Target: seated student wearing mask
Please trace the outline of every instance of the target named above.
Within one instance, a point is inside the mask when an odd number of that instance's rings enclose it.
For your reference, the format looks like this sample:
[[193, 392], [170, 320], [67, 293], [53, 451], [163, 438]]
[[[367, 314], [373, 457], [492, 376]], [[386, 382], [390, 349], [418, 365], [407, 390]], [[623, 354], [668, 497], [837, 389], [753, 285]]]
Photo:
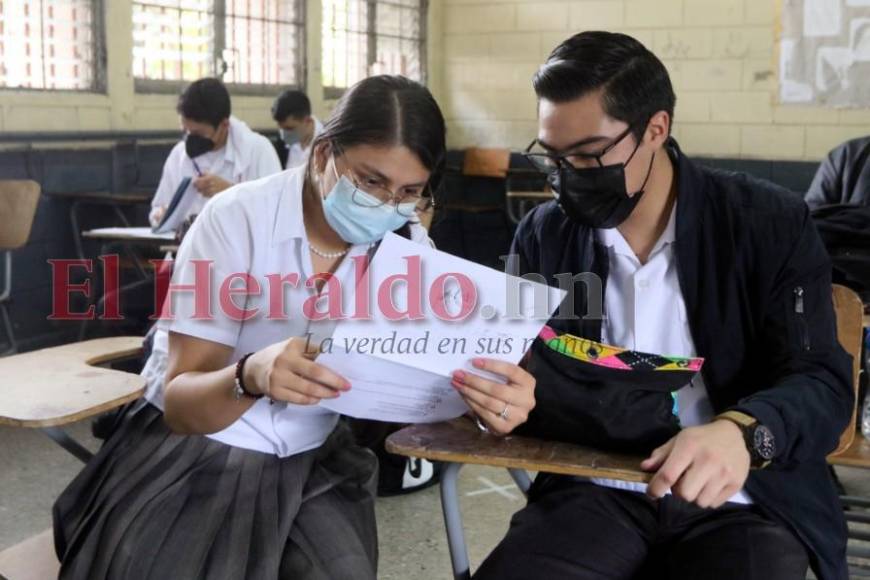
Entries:
[[[174, 300], [166, 389], [148, 389], [145, 397], [125, 415], [118, 429], [57, 500], [54, 509], [55, 541], [63, 579], [210, 579], [375, 580], [378, 551], [374, 507], [377, 460], [372, 452], [355, 445], [345, 421], [317, 404], [353, 388], [347, 380], [315, 362], [305, 344], [309, 333], [317, 340], [330, 335], [337, 321], [303, 314], [303, 304], [318, 293], [327, 279], [340, 281], [343, 313], [354, 308], [355, 258], [371, 254], [386, 233], [394, 231], [424, 245], [430, 241], [414, 215], [429, 204], [445, 161], [445, 127], [442, 114], [427, 88], [400, 76], [378, 76], [364, 79], [346, 91], [318, 140], [310, 164], [233, 188], [206, 205], [181, 245], [173, 274], [173, 285], [193, 284], [203, 260], [210, 260], [212, 317], [198, 317], [200, 297], [184, 291]], [[484, 358], [474, 366], [504, 377], [504, 384], [467, 371], [458, 389], [488, 427], [503, 433], [515, 428], [533, 405], [534, 379], [518, 366]], [[243, 308], [262, 308], [253, 318], [220, 309], [217, 294], [225, 279], [246, 273], [267, 289], [270, 277], [299, 276], [299, 284], [281, 284], [283, 299], [275, 310], [268, 295], [248, 296]], [[501, 410], [509, 401], [512, 411], [508, 420], [483, 407]]]
[[283, 92], [277, 97], [272, 106], [272, 117], [278, 126], [280, 139], [279, 150], [279, 155], [284, 163], [284, 167], [288, 169], [306, 164], [311, 151], [311, 146], [314, 141], [323, 131], [323, 125], [312, 113], [310, 101], [306, 94], [301, 91], [291, 89]]
[[531, 487], [528, 505], [515, 515], [507, 535], [474, 575], [480, 580], [681, 578], [787, 580], [804, 579], [809, 564], [820, 579], [847, 579], [845, 521], [825, 460], [850, 418], [853, 402], [850, 359], [837, 341], [830, 282], [830, 263], [803, 201], [773, 184], [740, 174], [709, 169], [684, 156], [671, 134], [675, 97], [667, 71], [659, 59], [629, 35], [584, 31], [557, 46], [532, 80], [538, 99], [539, 133], [526, 154], [547, 176], [557, 200], [537, 206], [519, 225], [512, 248], [520, 274], [538, 274], [556, 286], [555, 274], [589, 273], [579, 281], [532, 349], [526, 369], [536, 378], [536, 407], [518, 433], [560, 439], [646, 456], [638, 467], [652, 474], [649, 485], [541, 474]]
[[843, 204], [870, 206], [870, 136], [849, 140], [834, 148], [822, 162], [805, 196], [805, 200], [812, 210], [824, 205]]
[[185, 178], [192, 178], [188, 194], [197, 196], [185, 215], [199, 214], [209, 199], [235, 184], [260, 178], [279, 172], [281, 168], [276, 153], [267, 138], [253, 131], [243, 122], [232, 116], [230, 95], [221, 81], [215, 78], [204, 78], [191, 83], [179, 97], [177, 109], [185, 136], [171, 151], [165, 163], [149, 217], [152, 226], [159, 223], [179, 186]]

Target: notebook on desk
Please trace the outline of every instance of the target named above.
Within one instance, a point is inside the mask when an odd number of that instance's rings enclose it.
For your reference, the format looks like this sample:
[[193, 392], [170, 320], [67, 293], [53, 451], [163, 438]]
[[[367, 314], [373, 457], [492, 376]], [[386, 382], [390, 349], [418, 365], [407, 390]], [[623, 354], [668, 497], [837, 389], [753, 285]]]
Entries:
[[192, 181], [192, 177], [184, 177], [172, 197], [171, 201], [159, 223], [151, 229], [153, 232], [159, 234], [173, 232], [177, 229], [183, 221], [192, 202], [194, 197], [193, 195], [188, 195], [188, 190]]

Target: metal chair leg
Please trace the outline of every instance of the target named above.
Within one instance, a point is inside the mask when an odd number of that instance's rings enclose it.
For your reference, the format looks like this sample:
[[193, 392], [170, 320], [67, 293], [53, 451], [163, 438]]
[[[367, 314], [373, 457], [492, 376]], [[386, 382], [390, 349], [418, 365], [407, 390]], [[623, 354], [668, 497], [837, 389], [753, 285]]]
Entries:
[[2, 251], [3, 265], [3, 281], [2, 290], [0, 290], [0, 316], [2, 324], [5, 342], [0, 342], [1, 345], [7, 346], [6, 350], [0, 352], [0, 356], [6, 356], [17, 352], [17, 343], [14, 336], [14, 331], [8, 311], [8, 305], [11, 295], [12, 258], [9, 250]]
[[40, 430], [66, 450], [84, 463], [87, 463], [94, 455], [74, 439], [65, 431], [58, 427], [45, 427]]
[[532, 481], [527, 471], [520, 469], [515, 469], [509, 468], [508, 471], [513, 480], [522, 493], [527, 496], [532, 483]]
[[9, 315], [7, 304], [6, 302], [0, 302], [0, 318], [2, 318], [3, 333], [7, 341], [8, 347], [0, 353], [0, 356], [4, 356], [13, 354], [17, 352], [17, 343], [15, 339], [13, 327]]
[[471, 580], [470, 569], [460, 510], [457, 484], [458, 474], [463, 464], [459, 463], [447, 463], [442, 473], [440, 486], [441, 494], [441, 500], [454, 576], [454, 580]]

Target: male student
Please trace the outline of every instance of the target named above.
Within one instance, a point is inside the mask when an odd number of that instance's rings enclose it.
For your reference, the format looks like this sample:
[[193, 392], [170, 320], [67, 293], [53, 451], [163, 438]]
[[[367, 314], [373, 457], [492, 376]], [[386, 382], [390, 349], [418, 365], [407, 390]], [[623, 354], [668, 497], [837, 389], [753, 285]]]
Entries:
[[[503, 580], [537, 578], [580, 579], [803, 579], [809, 564], [820, 579], [847, 579], [845, 521], [825, 460], [849, 420], [853, 403], [849, 357], [837, 342], [831, 296], [829, 261], [802, 199], [767, 182], [694, 164], [670, 137], [675, 97], [666, 69], [658, 58], [628, 35], [586, 31], [559, 44], [533, 78], [538, 100], [539, 130], [528, 157], [546, 172], [557, 200], [536, 207], [519, 226], [513, 246], [522, 273], [539, 273], [555, 284], [554, 274], [592, 272], [602, 281], [603, 316], [596, 316], [594, 283], [575, 284], [572, 316], [565, 304], [549, 323], [548, 340], [534, 344], [528, 367], [537, 380], [535, 408], [524, 431], [537, 435], [559, 427], [571, 438], [642, 454], [641, 468], [651, 474], [649, 485], [541, 474], [532, 487], [528, 505], [515, 515], [506, 537], [482, 565], [474, 578]], [[666, 378], [678, 370], [693, 378], [669, 391]], [[571, 335], [584, 339], [573, 352], [558, 346]]]
[[277, 97], [272, 106], [272, 117], [278, 126], [281, 142], [279, 146], [280, 155], [286, 169], [300, 166], [307, 163], [313, 141], [323, 130], [323, 124], [312, 114], [310, 101], [306, 94], [300, 91], [291, 89], [283, 92]]
[[185, 136], [171, 151], [165, 163], [159, 185], [152, 202], [152, 209], [149, 216], [152, 226], [158, 224], [183, 180], [190, 177], [191, 183], [185, 194], [195, 196], [190, 204], [186, 204], [186, 215], [178, 217], [178, 224], [190, 215], [199, 213], [209, 199], [235, 184], [259, 178], [282, 171], [274, 149], [267, 138], [253, 131], [244, 123], [231, 115], [230, 95], [221, 81], [214, 78], [204, 78], [190, 84], [179, 97], [177, 108]]
[[846, 204], [866, 206], [870, 204], [870, 135], [845, 142], [834, 148], [822, 162], [805, 196], [805, 200], [812, 209], [825, 205], [838, 204]]

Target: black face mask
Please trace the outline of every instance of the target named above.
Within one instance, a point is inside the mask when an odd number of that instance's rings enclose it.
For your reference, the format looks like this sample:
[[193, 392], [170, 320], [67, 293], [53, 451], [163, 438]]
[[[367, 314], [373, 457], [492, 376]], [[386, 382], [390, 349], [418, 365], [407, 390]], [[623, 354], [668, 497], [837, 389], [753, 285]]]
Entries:
[[194, 134], [188, 133], [185, 138], [185, 149], [188, 156], [193, 159], [210, 151], [214, 148], [215, 144], [213, 140]]
[[588, 227], [607, 229], [616, 227], [626, 220], [639, 202], [644, 192], [644, 188], [650, 176], [655, 155], [653, 153], [646, 177], [639, 191], [630, 196], [626, 189], [625, 168], [637, 151], [639, 144], [626, 162], [612, 165], [579, 169], [562, 167], [557, 171], [549, 175], [548, 181], [552, 189], [557, 195], [557, 200], [562, 210], [570, 219]]

